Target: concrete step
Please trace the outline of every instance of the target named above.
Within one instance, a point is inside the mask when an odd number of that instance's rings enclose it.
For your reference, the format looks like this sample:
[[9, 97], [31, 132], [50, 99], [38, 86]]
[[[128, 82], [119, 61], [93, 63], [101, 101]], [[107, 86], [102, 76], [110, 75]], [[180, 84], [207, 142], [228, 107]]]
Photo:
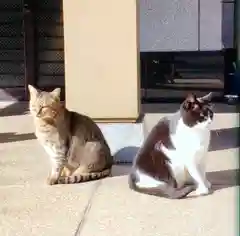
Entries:
[[[159, 104], [142, 104], [142, 112], [145, 114], [142, 123], [132, 124], [131, 123], [125, 124], [98, 124], [102, 130], [111, 148], [112, 152], [115, 157], [116, 162], [125, 163], [132, 163], [132, 161], [142, 143], [144, 139], [152, 128], [158, 121], [158, 120], [167, 115], [171, 114], [175, 112], [179, 109], [179, 104], [172, 104], [163, 103]], [[215, 140], [219, 140], [221, 137], [221, 143], [227, 142], [227, 140], [231, 140], [233, 144], [236, 143], [237, 137], [236, 133], [236, 129], [239, 125], [237, 109], [235, 106], [231, 106], [222, 104], [215, 105], [216, 111], [212, 128], [215, 130], [219, 130], [221, 135]], [[18, 103], [6, 103], [2, 102], [0, 105], [0, 115], [2, 122], [6, 119], [16, 119], [15, 116], [19, 117], [18, 119], [29, 120], [29, 124], [32, 123], [32, 119], [26, 115], [28, 112], [28, 103], [24, 102]]]

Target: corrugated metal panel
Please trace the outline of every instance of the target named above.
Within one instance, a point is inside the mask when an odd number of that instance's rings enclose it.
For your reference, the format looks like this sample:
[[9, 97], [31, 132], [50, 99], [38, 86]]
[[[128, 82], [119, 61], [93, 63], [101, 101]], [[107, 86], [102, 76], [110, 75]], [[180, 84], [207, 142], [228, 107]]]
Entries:
[[234, 2], [230, 1], [224, 2], [221, 0], [210, 0], [212, 1], [204, 0], [200, 0], [200, 50], [210, 50], [212, 51], [217, 50], [221, 50], [224, 48], [233, 48], [234, 30]]
[[234, 17], [234, 0], [171, 0], [139, 0], [140, 18], [140, 51], [145, 52], [185, 51], [215, 51], [233, 47]]
[[140, 50], [144, 52], [151, 51], [194, 51], [198, 50], [198, 0], [139, 0], [140, 18]]
[[23, 6], [23, 1], [19, 0], [1, 0], [0, 3], [0, 88], [11, 87], [24, 87], [24, 50], [22, 29], [23, 21], [23, 12], [22, 14]]
[[47, 0], [38, 1], [37, 11], [35, 16], [36, 18], [36, 22], [38, 42], [38, 78], [37, 85], [40, 87], [49, 87], [64, 86], [64, 47], [63, 28], [62, 5], [62, 1], [58, 0], [53, 0], [49, 1]]

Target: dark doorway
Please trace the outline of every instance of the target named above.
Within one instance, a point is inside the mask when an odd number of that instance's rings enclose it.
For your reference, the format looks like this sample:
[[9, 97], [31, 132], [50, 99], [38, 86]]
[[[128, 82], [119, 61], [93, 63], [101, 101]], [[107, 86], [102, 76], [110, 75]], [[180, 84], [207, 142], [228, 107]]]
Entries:
[[63, 21], [62, 0], [39, 0], [36, 1], [35, 14], [36, 39], [37, 57], [36, 61], [37, 67], [37, 74], [35, 83], [38, 87], [46, 90], [50, 90], [56, 87], [62, 87], [62, 95], [64, 95], [64, 46], [63, 25]]
[[224, 93], [224, 79], [225, 57], [225, 52], [220, 51], [216, 52], [203, 52], [199, 51], [197, 52], [145, 52], [141, 53], [141, 80], [142, 98], [143, 102], [149, 102], [154, 101], [161, 102], [172, 101], [174, 102], [182, 100], [190, 91], [200, 95], [213, 91], [220, 96]]
[[23, 9], [24, 5], [22, 0], [1, 0], [0, 3], [0, 100], [7, 100], [13, 97], [20, 99], [23, 99], [24, 95], [25, 82], [24, 69], [24, 48], [23, 25]]

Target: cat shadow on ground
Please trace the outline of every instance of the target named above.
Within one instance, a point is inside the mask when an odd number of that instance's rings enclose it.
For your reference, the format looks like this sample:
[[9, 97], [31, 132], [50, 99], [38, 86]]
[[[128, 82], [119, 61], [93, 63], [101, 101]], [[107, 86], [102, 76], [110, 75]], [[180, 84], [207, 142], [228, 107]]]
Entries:
[[[207, 178], [212, 185], [212, 190], [213, 192], [218, 191], [222, 189], [228, 188], [240, 185], [239, 181], [240, 177], [240, 173], [239, 169], [231, 169], [227, 170], [223, 170], [217, 171], [207, 172]], [[116, 165], [114, 166], [113, 167], [113, 177], [127, 175], [129, 174], [131, 169], [131, 165]]]
[[12, 132], [8, 132], [10, 133], [0, 133], [0, 143], [19, 142], [17, 141], [21, 141], [28, 140], [36, 139], [36, 135], [35, 137], [34, 133], [19, 134]]
[[[236, 186], [239, 186], [240, 174], [239, 169], [230, 169], [228, 170], [223, 170], [207, 172], [207, 178], [212, 185], [212, 193], [219, 190]], [[122, 176], [127, 175], [130, 173], [132, 165], [130, 162], [134, 158], [138, 151], [140, 147], [126, 147], [119, 151], [115, 155], [115, 160], [121, 160], [130, 161], [120, 164], [115, 164], [112, 169], [112, 177]], [[213, 141], [212, 146], [212, 150], [221, 150], [229, 148], [238, 147], [236, 141], [235, 144], [231, 141], [231, 137], [229, 137], [232, 133], [236, 132], [237, 128], [236, 129], [232, 128], [233, 129], [227, 129], [221, 130], [222, 134], [221, 140], [223, 139], [223, 141], [218, 141], [219, 137], [216, 133], [216, 136]], [[196, 196], [189, 196], [190, 199]], [[237, 139], [236, 135], [234, 139]], [[224, 142], [225, 138], [227, 142]]]
[[139, 149], [139, 147], [133, 146], [127, 146], [129, 147], [125, 147], [116, 152], [114, 156], [115, 164], [112, 169], [112, 175], [113, 177], [125, 175], [129, 174], [130, 170], [131, 170], [132, 162], [137, 153]]
[[237, 186], [239, 186], [239, 181], [240, 173], [239, 169], [231, 169], [227, 170], [224, 170], [208, 172], [207, 174], [207, 178], [212, 185], [212, 190], [215, 191], [226, 188]]
[[211, 140], [210, 144], [209, 151], [217, 151], [229, 149], [234, 148], [238, 148], [240, 143], [239, 136], [239, 127], [232, 127], [234, 128], [230, 128], [214, 130], [211, 133]]
[[[240, 173], [239, 169], [231, 169], [227, 170], [223, 170], [217, 171], [207, 172], [207, 178], [209, 182], [210, 182], [212, 186], [211, 188], [210, 195], [222, 189], [224, 189], [238, 186], [240, 185], [239, 181], [240, 177]], [[199, 196], [195, 196], [194, 193], [186, 197], [186, 199], [197, 198], [201, 197]]]

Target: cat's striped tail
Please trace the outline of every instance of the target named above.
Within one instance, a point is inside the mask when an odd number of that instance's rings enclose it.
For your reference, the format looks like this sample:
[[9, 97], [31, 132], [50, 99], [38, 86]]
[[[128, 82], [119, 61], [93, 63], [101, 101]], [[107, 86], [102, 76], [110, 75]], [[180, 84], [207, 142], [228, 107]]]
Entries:
[[85, 182], [93, 180], [95, 180], [109, 176], [111, 173], [111, 168], [98, 172], [88, 173], [85, 174], [75, 175], [64, 177], [60, 177], [58, 180], [58, 184], [72, 184], [76, 183]]

